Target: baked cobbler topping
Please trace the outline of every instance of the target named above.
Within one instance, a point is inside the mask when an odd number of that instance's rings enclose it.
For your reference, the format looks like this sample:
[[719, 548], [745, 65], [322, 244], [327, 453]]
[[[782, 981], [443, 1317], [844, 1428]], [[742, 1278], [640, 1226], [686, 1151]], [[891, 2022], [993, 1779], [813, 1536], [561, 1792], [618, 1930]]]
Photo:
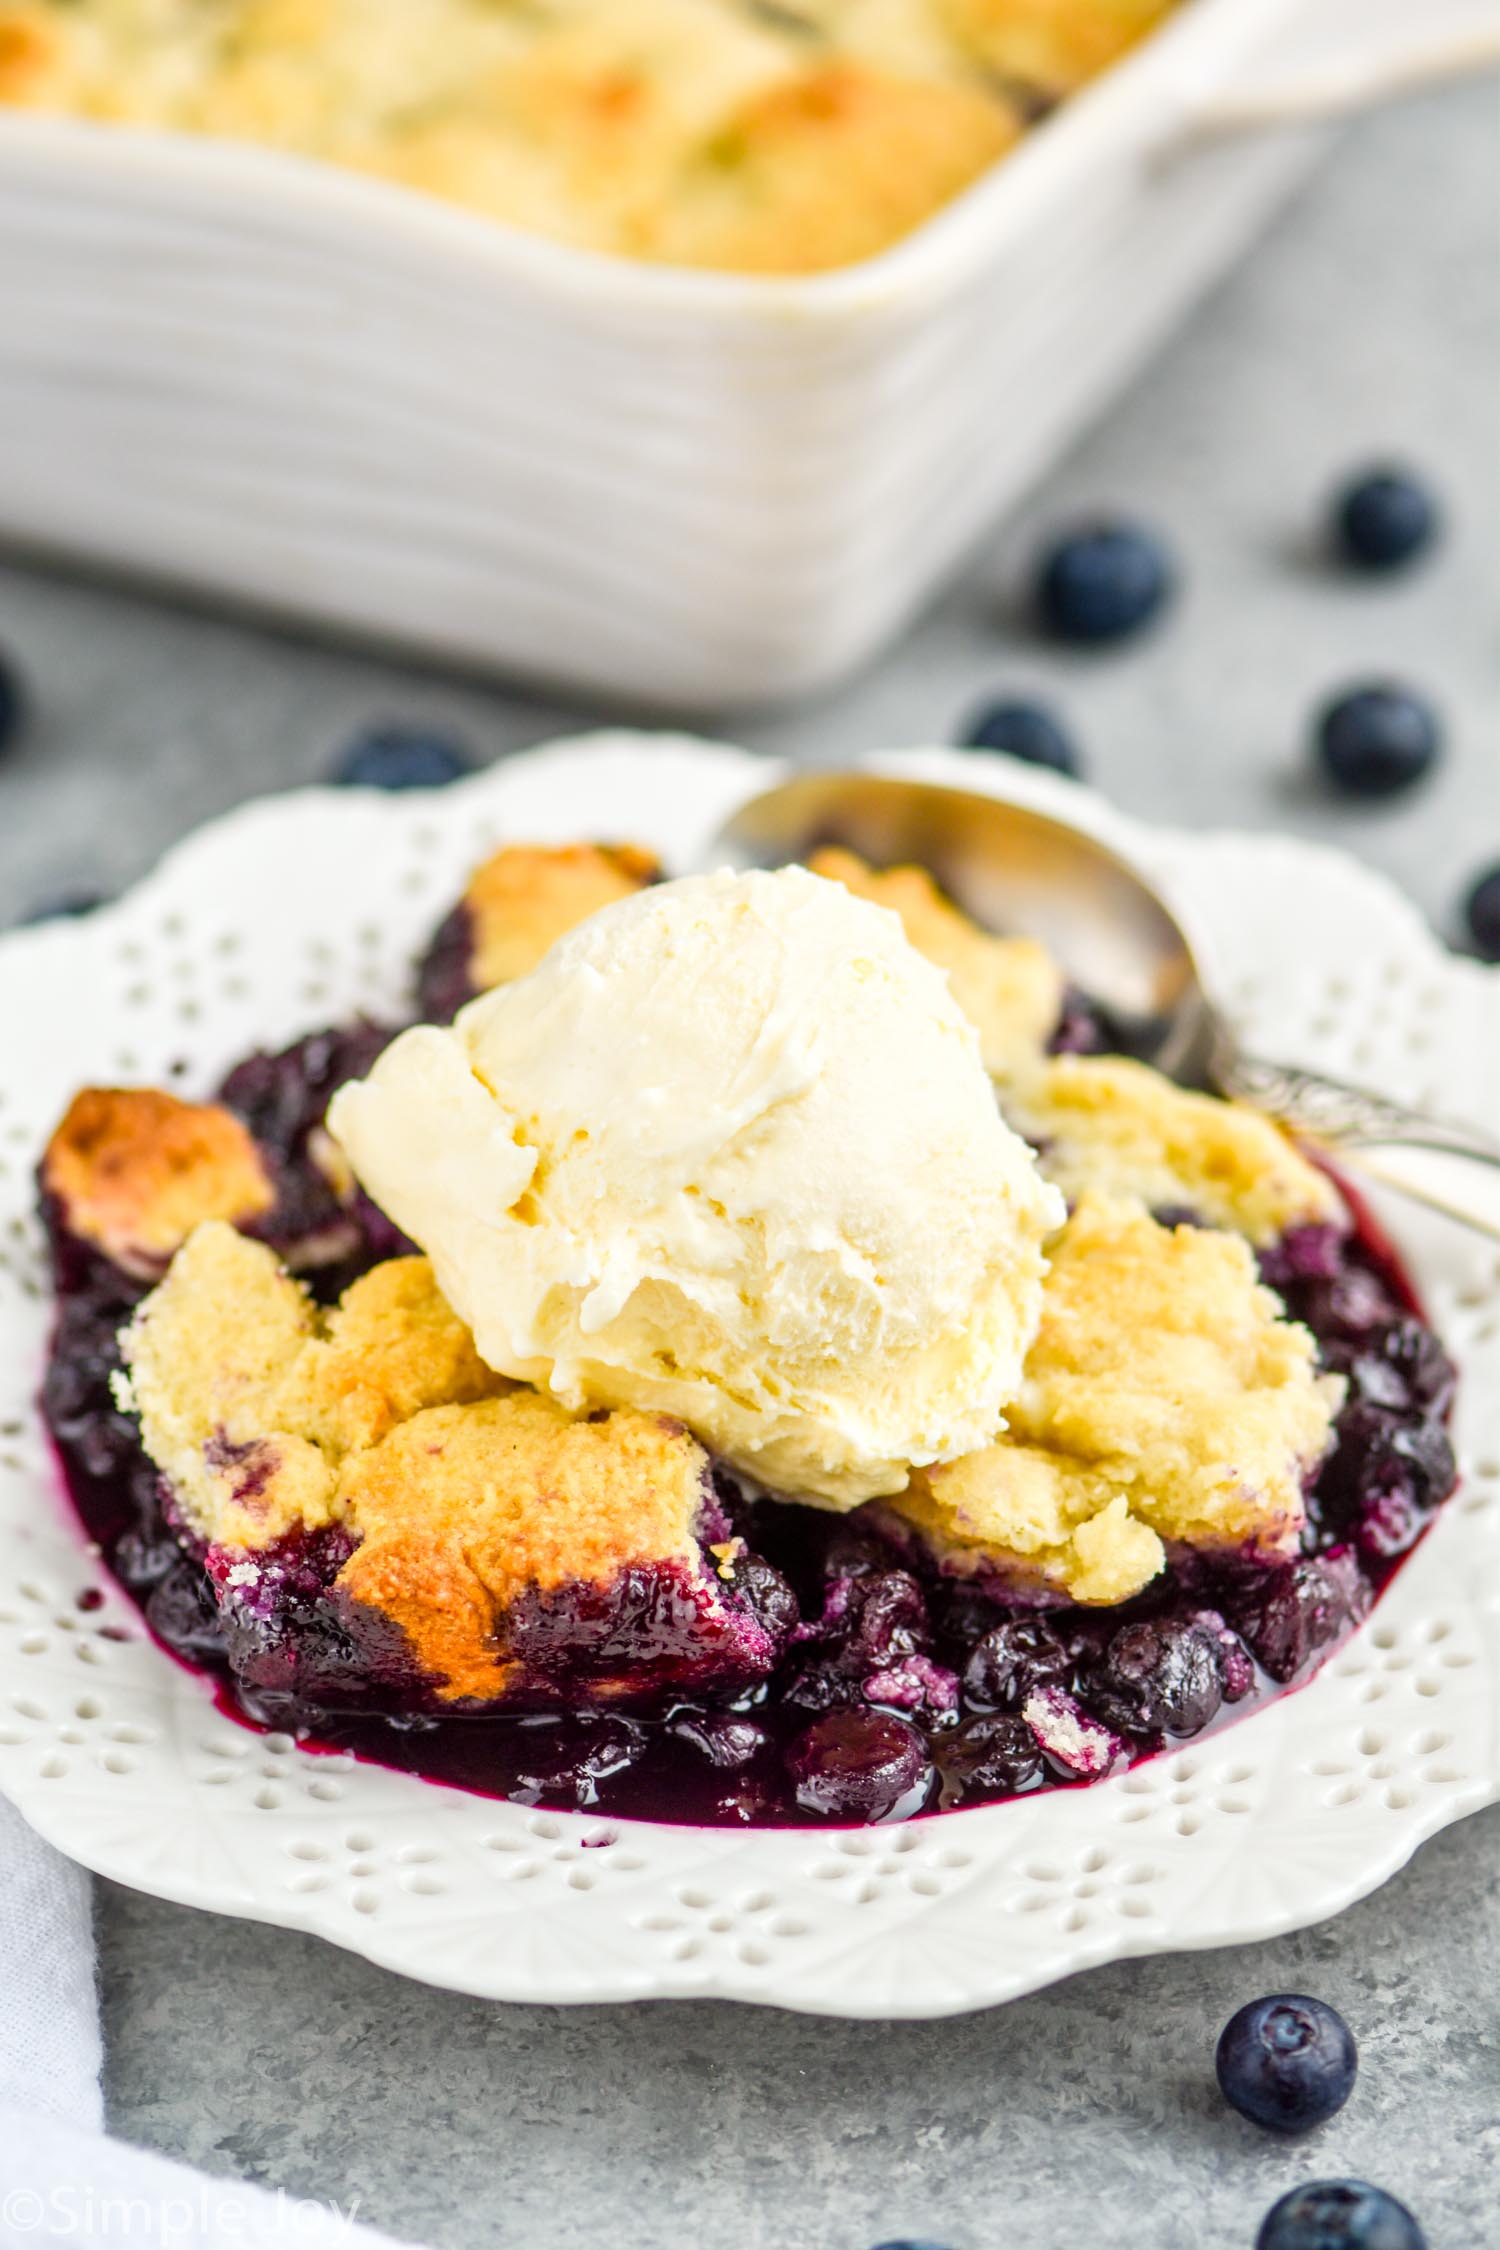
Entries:
[[1038, 1150], [1041, 1169], [1073, 1201], [1093, 1188], [1139, 1197], [1156, 1210], [1187, 1210], [1210, 1225], [1236, 1230], [1261, 1247], [1294, 1227], [1341, 1221], [1341, 1201], [1330, 1179], [1302, 1156], [1271, 1120], [1241, 1105], [1185, 1091], [1146, 1066], [1123, 1058], [1058, 1055], [1036, 1070], [1006, 1081], [1001, 1098], [1008, 1117]]
[[187, 1528], [210, 1549], [209, 1571], [230, 1606], [260, 1606], [286, 1555], [336, 1526], [345, 1536], [321, 1595], [398, 1628], [405, 1665], [444, 1701], [502, 1699], [526, 1672], [510, 1644], [517, 1605], [592, 1586], [606, 1597], [630, 1572], [672, 1570], [685, 1602], [704, 1611], [697, 1639], [710, 1646], [729, 1609], [720, 1585], [733, 1583], [738, 1542], [726, 1536], [707, 1557], [697, 1534], [720, 1526], [703, 1450], [678, 1423], [625, 1411], [580, 1421], [535, 1392], [516, 1390], [478, 1361], [469, 1335], [439, 1296], [426, 1260], [409, 1258], [374, 1266], [331, 1308], [318, 1308], [264, 1247], [219, 1224], [197, 1230], [121, 1339], [127, 1378], [120, 1386]]
[[0, 103], [268, 145], [368, 172], [566, 243], [637, 258], [763, 273], [813, 272], [878, 253], [974, 181], [1059, 99], [1109, 64], [1168, 13], [1173, 0], [820, 0], [533, 0], [524, 10], [470, 0], [145, 0], [0, 0]]
[[979, 1453], [917, 1472], [907, 1493], [886, 1504], [893, 1515], [917, 1529], [943, 1566], [1089, 1603], [1118, 1604], [1154, 1579], [1173, 1546], [1251, 1554], [1295, 1552], [1305, 1520], [1304, 1490], [1321, 1462], [1344, 1387], [1337, 1377], [1318, 1374], [1313, 1338], [1260, 1283], [1249, 1247], [1229, 1233], [1158, 1224], [1142, 1205], [1090, 1193], [1052, 1246], [1040, 1325], [1004, 1435]]
[[829, 847], [814, 853], [807, 862], [813, 871], [896, 913], [912, 946], [946, 973], [955, 1002], [978, 1030], [984, 1062], [992, 1076], [1005, 1079], [1040, 1063], [1062, 1019], [1066, 987], [1061, 971], [1044, 946], [1032, 939], [998, 937], [982, 929], [946, 898], [927, 871], [910, 865], [878, 872], [846, 848]]
[[219, 1104], [191, 1104], [156, 1088], [93, 1088], [78, 1093], [49, 1142], [40, 1168], [43, 1191], [57, 1199], [68, 1232], [95, 1247], [126, 1272], [147, 1279], [158, 1273], [196, 1225], [214, 1219], [243, 1224], [268, 1214], [276, 1199], [274, 1185], [256, 1144], [239, 1119]]

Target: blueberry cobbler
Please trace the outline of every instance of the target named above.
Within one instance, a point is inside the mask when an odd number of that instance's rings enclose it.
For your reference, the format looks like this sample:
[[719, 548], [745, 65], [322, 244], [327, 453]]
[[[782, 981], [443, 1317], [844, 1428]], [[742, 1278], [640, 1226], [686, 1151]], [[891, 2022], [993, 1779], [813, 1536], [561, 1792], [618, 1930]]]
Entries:
[[915, 867], [878, 871], [832, 848], [799, 869], [672, 880], [633, 846], [507, 847], [478, 870], [417, 968], [418, 1021], [339, 1028], [242, 1062], [204, 1103], [152, 1089], [86, 1088], [61, 1120], [39, 1170], [59, 1307], [43, 1402], [78, 1510], [155, 1634], [248, 1721], [494, 1795], [716, 1825], [882, 1821], [1097, 1779], [1302, 1680], [1359, 1620], [1455, 1482], [1446, 1423], [1455, 1374], [1386, 1245], [1332, 1178], [1253, 1111], [1178, 1088], [1127, 1055], [1042, 946], [978, 929]]

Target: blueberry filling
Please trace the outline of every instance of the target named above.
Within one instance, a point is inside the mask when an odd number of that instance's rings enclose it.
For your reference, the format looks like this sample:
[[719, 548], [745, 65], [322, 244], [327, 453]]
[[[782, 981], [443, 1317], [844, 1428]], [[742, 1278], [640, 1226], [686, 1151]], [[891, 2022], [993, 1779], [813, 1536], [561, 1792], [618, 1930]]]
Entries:
[[[1446, 1427], [1455, 1374], [1388, 1248], [1368, 1229], [1296, 1228], [1263, 1255], [1262, 1271], [1349, 1386], [1331, 1451], [1310, 1491], [1303, 1554], [1281, 1563], [1187, 1556], [1118, 1609], [1037, 1608], [940, 1573], [860, 1519], [745, 1499], [724, 1475], [705, 1496], [698, 1534], [706, 1549], [740, 1541], [723, 1602], [708, 1603], [702, 1577], [657, 1566], [523, 1600], [507, 1618], [508, 1653], [525, 1670], [525, 1708], [469, 1715], [437, 1702], [390, 1621], [356, 1609], [334, 1585], [350, 1543], [340, 1528], [287, 1540], [246, 1563], [188, 1539], [111, 1388], [119, 1330], [145, 1288], [67, 1233], [56, 1207], [48, 1209], [59, 1309], [41, 1401], [79, 1512], [160, 1642], [215, 1682], [223, 1706], [252, 1722], [481, 1793], [643, 1817], [722, 1825], [881, 1821], [1082, 1783], [1180, 1741], [1304, 1678], [1359, 1620], [1452, 1488], [1455, 1469]], [[318, 1128], [333, 1086], [366, 1067], [389, 1034], [362, 1024], [242, 1063], [221, 1090], [265, 1151], [278, 1187], [278, 1208], [259, 1230], [274, 1240], [302, 1239], [336, 1215], [346, 1231], [338, 1260], [312, 1275], [321, 1296], [404, 1246], [377, 1212], [329, 1182]], [[1108, 1041], [1103, 1018], [1079, 997], [1073, 1039]]]

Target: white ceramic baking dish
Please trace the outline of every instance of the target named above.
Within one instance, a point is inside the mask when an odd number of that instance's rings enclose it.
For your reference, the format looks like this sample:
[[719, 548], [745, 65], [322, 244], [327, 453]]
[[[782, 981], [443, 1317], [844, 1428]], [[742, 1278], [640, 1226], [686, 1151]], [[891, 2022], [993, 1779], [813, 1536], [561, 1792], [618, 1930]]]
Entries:
[[869, 655], [1134, 368], [1195, 293], [1224, 268], [1311, 156], [1317, 128], [1301, 119], [1369, 92], [1430, 50], [1434, 10], [1460, 37], [1495, 18], [1495, 1], [1190, 0], [1159, 34], [1061, 111], [971, 191], [887, 255], [824, 277], [771, 282], [650, 268], [566, 249], [378, 183], [272, 152], [13, 114], [0, 119], [0, 532], [10, 539], [458, 659], [660, 708], [742, 705], [821, 687]]

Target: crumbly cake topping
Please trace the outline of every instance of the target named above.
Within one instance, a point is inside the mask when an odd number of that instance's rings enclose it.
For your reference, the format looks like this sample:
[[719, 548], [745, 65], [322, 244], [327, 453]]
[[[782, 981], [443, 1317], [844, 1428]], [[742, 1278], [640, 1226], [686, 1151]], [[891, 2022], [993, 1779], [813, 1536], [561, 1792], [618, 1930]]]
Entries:
[[1111, 62], [1169, 11], [1173, 0], [801, 0], [782, 8], [751, 0], [531, 0], [523, 10], [482, 0], [163, 0], [0, 0], [0, 103], [262, 143], [365, 170], [565, 242], [634, 257], [767, 273], [817, 270], [875, 253], [912, 228], [1006, 152], [1033, 117]]
[[501, 848], [473, 872], [463, 896], [471, 925], [470, 976], [476, 990], [486, 990], [531, 972], [556, 940], [597, 910], [656, 881], [660, 865], [650, 852], [632, 845], [579, 844], [560, 847], [514, 845]]
[[978, 1030], [987, 1069], [998, 1079], [1038, 1064], [1059, 1021], [1064, 995], [1063, 974], [1046, 948], [1033, 938], [997, 936], [981, 928], [945, 896], [926, 869], [910, 865], [879, 871], [842, 847], [826, 847], [810, 855], [811, 870], [898, 914], [910, 943], [946, 973], [956, 1003]]
[[1091, 1194], [1082, 1201], [1053, 1247], [1040, 1328], [1004, 1436], [979, 1453], [916, 1474], [907, 1492], [887, 1505], [955, 1569], [985, 1571], [1088, 1603], [1120, 1602], [1162, 1568], [1166, 1544], [1272, 1553], [1294, 1551], [1304, 1516], [1303, 1482], [1326, 1448], [1342, 1385], [1317, 1373], [1313, 1339], [1280, 1315], [1279, 1301], [1258, 1282], [1250, 1248], [1237, 1235], [1191, 1227], [1162, 1228], [1139, 1202]]
[[1301, 1156], [1270, 1118], [1242, 1105], [1182, 1090], [1158, 1072], [1125, 1059], [1059, 1056], [1004, 1086], [1001, 1099], [1008, 1118], [1038, 1150], [1041, 1169], [1074, 1202], [1091, 1189], [1140, 1198], [1152, 1208], [1188, 1208], [1211, 1224], [1236, 1230], [1262, 1246], [1294, 1225], [1340, 1221], [1343, 1207], [1330, 1180]]
[[496, 1615], [526, 1588], [544, 1592], [570, 1581], [602, 1582], [632, 1563], [684, 1560], [699, 1570], [693, 1535], [708, 1459], [680, 1424], [623, 1411], [584, 1421], [485, 1369], [420, 1257], [387, 1261], [356, 1282], [333, 1311], [321, 1311], [264, 1247], [214, 1224], [194, 1233], [122, 1339], [144, 1443], [191, 1525], [210, 1545], [258, 1553], [289, 1534], [341, 1523], [360, 1541], [336, 1580], [340, 1591], [391, 1616], [447, 1698], [501, 1694], [510, 1669], [496, 1647]]
[[42, 1188], [57, 1199], [65, 1226], [137, 1278], [153, 1278], [196, 1225], [215, 1219], [243, 1224], [266, 1214], [275, 1204], [275, 1191], [255, 1144], [242, 1122], [223, 1106], [191, 1104], [158, 1089], [90, 1087], [76, 1095], [48, 1145], [41, 1165]]

